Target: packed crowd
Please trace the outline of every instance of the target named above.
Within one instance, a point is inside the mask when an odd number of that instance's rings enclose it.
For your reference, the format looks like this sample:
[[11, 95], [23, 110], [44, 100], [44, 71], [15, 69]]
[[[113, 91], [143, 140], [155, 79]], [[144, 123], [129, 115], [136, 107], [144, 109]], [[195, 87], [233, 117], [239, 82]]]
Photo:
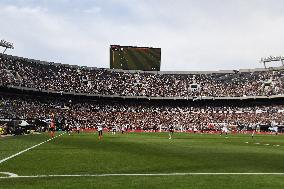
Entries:
[[[284, 94], [284, 70], [272, 71], [244, 72], [224, 73], [198, 74], [178, 74], [146, 73], [142, 72], [132, 73], [115, 70], [101, 69], [91, 69], [84, 67], [72, 66], [60, 64], [48, 63], [44, 63], [0, 54], [0, 86], [16, 86], [57, 91], [60, 92], [71, 92], [104, 95], [137, 96], [160, 97], [196, 97], [200, 96], [221, 97], [263, 96], [278, 95]], [[192, 85], [199, 86], [193, 89]]]
[[277, 126], [284, 126], [284, 105], [256, 106], [234, 106], [218, 106], [174, 105], [167, 105], [155, 104], [148, 102], [139, 102], [134, 103], [126, 101], [121, 102], [97, 101], [86, 101], [74, 102], [71, 100], [50, 98], [44, 97], [40, 99], [29, 97], [0, 96], [0, 119], [49, 120], [51, 115], [55, 115], [58, 126], [63, 128], [67, 124], [73, 127], [92, 128], [101, 125], [105, 128], [109, 128], [116, 127], [120, 128], [125, 127], [138, 130], [161, 129], [165, 130], [173, 125], [176, 129], [183, 130], [219, 130], [225, 126], [233, 128], [244, 129], [255, 128], [262, 125]]

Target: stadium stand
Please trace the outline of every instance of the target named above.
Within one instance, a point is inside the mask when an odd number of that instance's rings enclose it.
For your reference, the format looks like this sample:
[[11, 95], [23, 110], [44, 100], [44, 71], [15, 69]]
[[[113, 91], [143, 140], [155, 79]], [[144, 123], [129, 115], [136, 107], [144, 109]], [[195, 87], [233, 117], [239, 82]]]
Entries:
[[182, 73], [168, 72], [148, 72], [136, 71], [132, 72], [128, 71], [90, 68], [43, 62], [0, 54], [0, 62], [1, 76], [0, 85], [15, 88], [20, 87], [37, 90], [46, 90], [64, 93], [79, 93], [104, 96], [109, 95], [129, 97], [155, 97], [178, 98], [187, 98], [228, 97], [269, 96], [278, 95], [284, 95], [283, 76], [284, 72], [282, 69], [254, 71], [247, 70], [243, 71], [213, 72], [202, 73], [196, 72], [186, 72]]
[[[128, 71], [91, 68], [45, 62], [0, 54], [0, 84], [1, 88], [0, 99], [0, 115], [1, 133], [23, 133], [26, 128], [17, 129], [18, 122], [22, 120], [28, 121], [29, 125], [43, 125], [35, 128], [45, 130], [51, 114], [55, 114], [58, 128], [63, 130], [66, 124], [74, 126], [79, 125], [83, 128], [91, 129], [102, 123], [106, 129], [115, 126], [126, 127], [132, 130], [166, 130], [173, 125], [177, 130], [190, 131], [197, 129], [203, 132], [220, 131], [225, 124], [237, 132], [252, 130], [268, 131], [276, 125], [280, 132], [283, 128], [284, 105], [276, 99], [272, 104], [273, 99], [269, 100], [273, 95], [280, 98], [283, 92], [282, 76], [284, 72], [281, 67], [273, 70], [249, 70], [210, 72], [156, 72]], [[253, 99], [264, 98], [265, 102], [259, 103], [258, 99], [249, 103], [240, 101], [250, 95]], [[202, 102], [207, 97], [216, 97], [216, 100]], [[194, 99], [186, 103], [177, 100]], [[232, 103], [227, 100], [239, 100]], [[139, 99], [139, 97], [146, 97], [146, 99]]]
[[93, 100], [81, 98], [79, 101], [74, 97], [59, 96], [53, 97], [42, 95], [21, 94], [1, 93], [0, 98], [0, 120], [5, 120], [8, 122], [14, 120], [27, 120], [31, 125], [42, 122], [47, 123], [51, 115], [55, 114], [58, 128], [63, 130], [66, 124], [74, 126], [78, 124], [85, 129], [92, 129], [101, 124], [106, 128], [111, 128], [116, 125], [119, 128], [126, 127], [131, 130], [141, 131], [158, 130], [166, 130], [173, 125], [177, 130], [188, 131], [193, 131], [194, 128], [202, 132], [216, 131], [220, 131], [222, 127], [227, 126], [237, 132], [253, 130], [265, 131], [268, 132], [269, 128], [277, 126], [281, 132], [284, 124], [284, 105], [280, 104], [268, 105], [248, 103], [240, 105], [237, 103], [222, 103], [186, 104], [172, 101], [165, 105], [163, 102], [157, 101], [153, 102], [149, 101], [110, 100], [106, 99]]

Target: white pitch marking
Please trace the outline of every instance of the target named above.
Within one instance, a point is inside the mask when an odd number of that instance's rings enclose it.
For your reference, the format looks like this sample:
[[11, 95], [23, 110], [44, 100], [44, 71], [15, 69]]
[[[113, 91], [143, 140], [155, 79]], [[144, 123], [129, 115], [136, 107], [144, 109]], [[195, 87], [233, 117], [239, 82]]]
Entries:
[[14, 176], [4, 177], [0, 177], [0, 179], [17, 178], [37, 178], [56, 177], [102, 177], [121, 176], [178, 176], [197, 175], [284, 175], [284, 173], [143, 173], [139, 174], [133, 173], [135, 174], [85, 174], [79, 175], [81, 174], [67, 175], [37, 175], [21, 176], [14, 174], [12, 175]]
[[33, 146], [19, 152], [3, 159], [1, 161], [0, 159], [0, 164], [6, 161], [19, 155], [32, 149], [41, 145], [54, 139], [66, 133], [63, 133], [59, 135], [54, 137], [55, 138], [51, 138], [47, 140]]
[[271, 144], [265, 144], [267, 146]]
[[261, 143], [254, 143], [258, 145]]
[[247, 144], [250, 142], [245, 142]]
[[[18, 177], [18, 175], [13, 173], [7, 172], [0, 172], [0, 174], [8, 175], [10, 177]], [[0, 178], [2, 178], [1, 176]]]

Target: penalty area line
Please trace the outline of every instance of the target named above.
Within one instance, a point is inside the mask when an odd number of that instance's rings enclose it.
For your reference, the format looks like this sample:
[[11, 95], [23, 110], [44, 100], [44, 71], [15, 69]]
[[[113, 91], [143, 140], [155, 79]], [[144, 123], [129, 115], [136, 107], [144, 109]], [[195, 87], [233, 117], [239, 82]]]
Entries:
[[11, 159], [23, 153], [28, 151], [41, 145], [52, 140], [53, 140], [58, 137], [64, 134], [65, 133], [63, 133], [59, 135], [49, 139], [33, 146], [19, 152], [3, 159], [1, 161], [0, 159], [0, 164], [2, 164], [2, 163]]
[[126, 174], [84, 174], [64, 175], [30, 175], [24, 176], [18, 175], [11, 173], [9, 173], [9, 176], [5, 177], [0, 177], [0, 179], [17, 178], [38, 178], [57, 177], [104, 177], [123, 176], [181, 176], [200, 175], [244, 175], [284, 175], [284, 173], [144, 173], [138, 174], [140, 173]]

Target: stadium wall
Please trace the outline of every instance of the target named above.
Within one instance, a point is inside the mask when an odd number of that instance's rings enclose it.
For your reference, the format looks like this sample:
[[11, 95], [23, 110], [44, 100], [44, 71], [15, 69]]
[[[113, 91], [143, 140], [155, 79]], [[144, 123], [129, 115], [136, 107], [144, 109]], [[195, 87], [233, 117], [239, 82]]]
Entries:
[[110, 100], [129, 101], [142, 102], [151, 100], [153, 103], [153, 101], [165, 103], [165, 100], [167, 103], [174, 102], [172, 103], [179, 102], [187, 104], [189, 103], [192, 104], [199, 104], [206, 103], [210, 105], [221, 104], [226, 104], [231, 103], [235, 104], [244, 103], [251, 103], [272, 104], [276, 103], [284, 104], [284, 95], [260, 96], [233, 97], [204, 97], [200, 98], [186, 97], [188, 98], [180, 97], [157, 97], [135, 96], [130, 96], [108, 95], [101, 95], [84, 93], [66, 92], [61, 92], [49, 90], [41, 90], [33, 88], [22, 87], [14, 86], [0, 86], [0, 90], [6, 93], [28, 95], [32, 94], [33, 95], [42, 96], [46, 95], [62, 97], [64, 96], [66, 97], [80, 99], [80, 98], [85, 99], [96, 100], [100, 99], [101, 100]]

